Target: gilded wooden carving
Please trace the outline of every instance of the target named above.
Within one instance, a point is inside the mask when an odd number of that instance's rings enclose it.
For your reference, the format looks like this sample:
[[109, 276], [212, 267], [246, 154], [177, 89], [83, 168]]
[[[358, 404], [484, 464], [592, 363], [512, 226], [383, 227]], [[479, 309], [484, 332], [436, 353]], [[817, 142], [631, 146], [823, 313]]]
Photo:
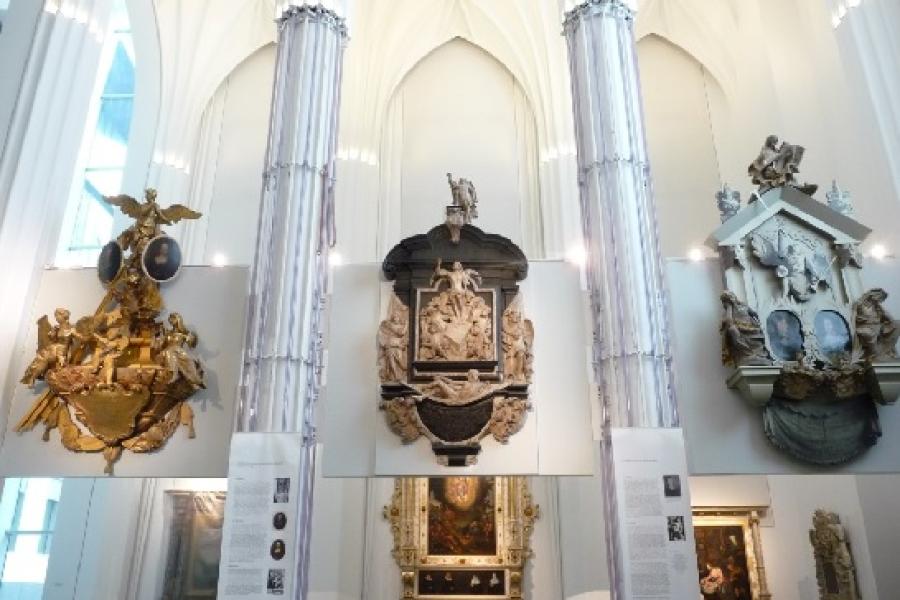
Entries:
[[156, 190], [148, 189], [143, 203], [125, 195], [105, 198], [135, 222], [103, 249], [97, 273], [108, 290], [94, 314], [80, 318], [72, 325], [69, 311], [61, 307], [54, 312], [55, 325], [44, 315], [38, 322], [38, 349], [20, 381], [33, 388], [42, 380], [46, 385], [37, 400], [14, 429], [21, 433], [41, 424], [45, 425], [44, 440], [48, 440], [51, 429], [58, 428], [63, 447], [76, 452], [102, 452], [109, 474], [124, 449], [137, 453], [159, 450], [181, 424], [187, 428], [189, 437], [194, 437], [193, 413], [186, 400], [204, 385], [203, 368], [191, 352], [199, 341], [179, 313], [171, 312], [165, 322], [160, 319], [163, 303], [158, 284], [175, 276], [180, 268], [180, 252], [174, 239], [165, 236], [161, 227], [185, 219], [196, 219], [202, 215], [178, 204], [162, 209], [156, 202]]

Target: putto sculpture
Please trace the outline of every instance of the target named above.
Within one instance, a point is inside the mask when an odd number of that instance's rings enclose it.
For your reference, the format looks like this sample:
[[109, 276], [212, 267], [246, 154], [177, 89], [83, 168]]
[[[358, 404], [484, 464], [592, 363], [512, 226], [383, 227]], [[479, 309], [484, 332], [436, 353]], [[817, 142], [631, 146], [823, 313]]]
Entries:
[[[381, 406], [391, 430], [408, 444], [425, 435], [430, 441], [440, 463], [452, 466], [473, 464], [480, 450], [480, 440], [489, 435], [503, 443], [523, 427], [529, 406], [528, 391], [532, 373], [533, 325], [524, 317], [517, 282], [525, 277], [528, 265], [520, 249], [506, 238], [485, 233], [466, 222], [448, 223], [402, 241], [386, 257], [383, 269], [387, 278], [396, 281], [386, 316], [378, 329], [379, 371], [381, 382]], [[464, 220], [475, 217], [474, 187], [466, 180], [452, 181], [455, 206]]]
[[732, 370], [726, 383], [753, 404], [762, 407], [765, 435], [776, 447], [803, 461], [819, 464], [834, 464], [849, 461], [874, 445], [881, 434], [876, 404], [892, 404], [900, 394], [900, 362], [896, 350], [900, 327], [882, 306], [887, 296], [883, 289], [864, 290], [861, 277], [862, 261], [859, 245], [871, 231], [848, 216], [844, 193], [829, 192], [827, 205], [810, 197], [816, 186], [799, 183], [795, 177], [804, 152], [803, 147], [779, 142], [778, 137], [770, 135], [748, 171], [758, 188], [750, 203], [741, 209], [737, 193], [726, 188], [717, 195], [722, 224], [707, 242], [719, 253], [725, 290], [721, 294], [723, 313], [720, 326], [723, 364]]
[[108, 290], [94, 314], [80, 318], [73, 326], [68, 309], [59, 308], [54, 311], [55, 325], [44, 315], [38, 322], [38, 349], [20, 381], [33, 389], [42, 381], [46, 384], [36, 402], [14, 428], [21, 433], [41, 424], [45, 425], [44, 440], [48, 440], [51, 429], [58, 428], [63, 446], [74, 452], [102, 452], [109, 474], [124, 449], [139, 453], [160, 449], [180, 425], [187, 426], [190, 437], [194, 437], [193, 413], [186, 400], [205, 385], [202, 365], [191, 353], [198, 340], [178, 312], [170, 312], [166, 324], [159, 319], [164, 307], [158, 283], [172, 279], [180, 269], [180, 252], [177, 242], [163, 233], [162, 225], [170, 225], [180, 220], [200, 218], [201, 214], [179, 204], [163, 209], [156, 202], [156, 190], [148, 189], [143, 203], [124, 195], [104, 199], [134, 219], [134, 223], [103, 248], [98, 264], [98, 276]]

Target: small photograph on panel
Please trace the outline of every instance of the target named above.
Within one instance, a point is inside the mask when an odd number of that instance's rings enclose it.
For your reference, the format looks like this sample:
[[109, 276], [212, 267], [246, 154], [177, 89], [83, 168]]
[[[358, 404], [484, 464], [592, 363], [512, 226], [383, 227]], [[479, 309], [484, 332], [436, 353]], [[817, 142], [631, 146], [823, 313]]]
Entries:
[[684, 541], [686, 538], [684, 521], [684, 517], [679, 515], [680, 516], [667, 516], [668, 532], [669, 541]]
[[284, 512], [277, 512], [273, 517], [273, 525], [274, 529], [279, 530], [283, 530], [287, 523], [287, 518]]
[[285, 590], [284, 577], [285, 569], [269, 569], [267, 583], [267, 593], [271, 595], [283, 595]]
[[663, 481], [664, 493], [665, 497], [681, 497], [681, 483], [679, 475], [663, 475]]
[[274, 503], [289, 503], [290, 478], [275, 478], [275, 491], [273, 499]]

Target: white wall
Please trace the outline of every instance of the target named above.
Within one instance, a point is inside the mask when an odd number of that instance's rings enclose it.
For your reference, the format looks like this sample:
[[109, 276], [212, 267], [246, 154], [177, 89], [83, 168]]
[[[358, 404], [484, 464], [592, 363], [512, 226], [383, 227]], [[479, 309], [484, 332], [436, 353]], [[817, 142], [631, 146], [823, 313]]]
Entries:
[[897, 558], [900, 545], [900, 521], [897, 514], [900, 503], [900, 475], [860, 475], [855, 478], [865, 525], [865, 532], [868, 540], [873, 571], [876, 579], [879, 599], [888, 600], [895, 597], [900, 589], [900, 571]]

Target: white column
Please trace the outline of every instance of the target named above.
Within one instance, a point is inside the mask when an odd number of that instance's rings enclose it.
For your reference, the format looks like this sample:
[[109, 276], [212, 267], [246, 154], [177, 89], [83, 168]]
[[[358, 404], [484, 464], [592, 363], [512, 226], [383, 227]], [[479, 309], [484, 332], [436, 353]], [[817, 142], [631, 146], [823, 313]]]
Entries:
[[584, 238], [587, 253], [586, 268], [594, 330], [594, 367], [599, 389], [604, 430], [601, 460], [609, 571], [613, 598], [622, 600], [623, 567], [615, 488], [616, 475], [609, 432], [611, 427], [677, 427], [678, 417], [674, 394], [669, 343], [668, 312], [644, 127], [633, 28], [633, 11], [621, 0], [588, 0], [565, 14], [564, 30], [568, 45]]
[[342, 57], [347, 32], [342, 18], [320, 6], [301, 5], [288, 8], [278, 20], [278, 45], [268, 145], [255, 256], [251, 271], [250, 306], [242, 376], [238, 428], [244, 431], [302, 431], [306, 444], [298, 483], [298, 598], [306, 598], [316, 441], [315, 410], [322, 360], [322, 317], [327, 285], [328, 249], [333, 243], [333, 188]]
[[890, 0], [863, 0], [859, 2], [849, 2], [845, 0], [832, 0], [832, 21], [839, 47], [847, 69], [860, 75], [856, 81], [863, 85], [865, 94], [870, 98], [872, 112], [878, 126], [896, 192], [900, 195], [900, 76], [900, 42], [897, 38], [896, 28], [900, 21], [900, 3]]

